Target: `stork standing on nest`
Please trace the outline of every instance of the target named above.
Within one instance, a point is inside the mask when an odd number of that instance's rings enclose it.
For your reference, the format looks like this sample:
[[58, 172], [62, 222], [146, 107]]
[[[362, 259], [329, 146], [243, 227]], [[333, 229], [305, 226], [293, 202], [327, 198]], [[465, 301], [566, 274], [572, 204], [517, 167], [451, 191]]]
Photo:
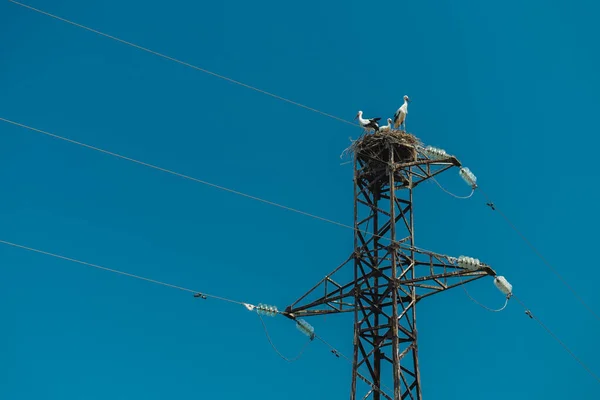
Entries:
[[355, 118], [356, 119], [358, 119], [359, 123], [362, 127], [368, 131], [372, 129], [376, 132], [379, 130], [379, 126], [378, 122], [381, 118], [377, 117], [377, 118], [366, 119], [362, 118], [363, 112], [359, 110]]
[[378, 132], [389, 132], [392, 126], [392, 124], [393, 122], [391, 118], [388, 118], [387, 121], [388, 124], [379, 128]]
[[396, 129], [403, 124], [404, 124], [404, 130], [406, 130], [405, 123], [406, 117], [408, 113], [408, 103], [411, 101], [407, 95], [406, 95], [402, 98], [404, 98], [404, 102], [402, 106], [398, 109], [394, 115], [394, 128]]

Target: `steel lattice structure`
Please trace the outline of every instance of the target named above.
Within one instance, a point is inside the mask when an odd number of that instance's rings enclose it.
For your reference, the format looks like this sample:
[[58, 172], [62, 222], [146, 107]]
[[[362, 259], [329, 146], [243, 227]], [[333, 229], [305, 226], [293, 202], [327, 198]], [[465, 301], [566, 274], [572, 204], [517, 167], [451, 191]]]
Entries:
[[[475, 270], [459, 266], [457, 258], [415, 248], [413, 209], [413, 192], [418, 185], [451, 168], [461, 166], [456, 158], [430, 159], [420, 147], [400, 143], [382, 138], [381, 142], [365, 151], [355, 150], [354, 161], [354, 251], [350, 258], [327, 276], [307, 293], [286, 309], [286, 315], [291, 318], [346, 312], [354, 312], [354, 346], [351, 400], [368, 398], [371, 394], [374, 400], [422, 399], [418, 355], [416, 316], [416, 304], [427, 297], [495, 273], [489, 266], [482, 264]], [[354, 265], [354, 277], [348, 282], [340, 284], [334, 277], [352, 261]], [[322, 295], [311, 301], [306, 300], [321, 290]]]

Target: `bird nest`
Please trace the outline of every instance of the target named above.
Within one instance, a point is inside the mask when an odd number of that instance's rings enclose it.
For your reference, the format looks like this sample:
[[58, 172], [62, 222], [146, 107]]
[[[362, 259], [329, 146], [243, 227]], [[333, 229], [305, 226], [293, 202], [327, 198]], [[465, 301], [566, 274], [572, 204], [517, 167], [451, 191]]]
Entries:
[[394, 162], [399, 163], [414, 161], [417, 155], [417, 146], [423, 145], [416, 136], [401, 130], [391, 130], [383, 132], [377, 132], [373, 134], [365, 134], [351, 144], [349, 148], [344, 151], [344, 153], [356, 155], [357, 162], [363, 165], [365, 169], [374, 171], [377, 170], [386, 169], [391, 159], [391, 150], [393, 153], [393, 158]]

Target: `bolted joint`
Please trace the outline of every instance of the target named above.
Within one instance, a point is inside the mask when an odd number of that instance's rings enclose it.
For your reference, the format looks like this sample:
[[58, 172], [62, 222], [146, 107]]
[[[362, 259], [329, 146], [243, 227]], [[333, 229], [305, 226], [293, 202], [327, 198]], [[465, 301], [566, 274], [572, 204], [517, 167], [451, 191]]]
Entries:
[[387, 246], [390, 251], [396, 251], [400, 249], [400, 244], [398, 242], [394, 241]]
[[283, 312], [280, 312], [282, 315], [290, 319], [295, 320], [296, 318], [295, 314], [292, 312], [292, 308], [291, 306], [287, 306]]
[[355, 249], [353, 253], [352, 254], [352, 258], [354, 258], [356, 260], [362, 260], [363, 258], [363, 254], [359, 249]]

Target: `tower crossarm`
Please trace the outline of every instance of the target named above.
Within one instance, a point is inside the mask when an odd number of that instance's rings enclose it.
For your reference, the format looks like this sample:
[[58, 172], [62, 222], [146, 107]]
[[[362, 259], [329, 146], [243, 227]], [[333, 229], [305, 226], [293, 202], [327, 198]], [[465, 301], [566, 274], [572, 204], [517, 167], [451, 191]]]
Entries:
[[[396, 244], [399, 270], [397, 281], [398, 301], [406, 303], [413, 301], [417, 302], [426, 297], [469, 283], [487, 276], [496, 276], [495, 271], [489, 266], [480, 262], [476, 265], [461, 263], [459, 258], [407, 246], [400, 244]], [[355, 311], [355, 295], [362, 282], [376, 275], [384, 276], [391, 266], [384, 263], [377, 269], [373, 269], [369, 275], [341, 283], [335, 280], [336, 274], [343, 272], [343, 267], [358, 255], [353, 254], [296, 301], [286, 308], [285, 313], [292, 318], [351, 312]], [[416, 298], [411, 297], [411, 288], [415, 289]]]
[[[418, 161], [408, 162], [401, 162], [396, 164], [396, 168], [405, 171], [410, 168], [412, 177], [412, 188], [414, 188], [423, 182], [432, 178], [454, 167], [461, 167], [460, 162], [455, 157], [451, 157], [440, 160], [432, 160], [419, 157]], [[404, 173], [408, 176], [408, 174]]]
[[355, 258], [353, 254], [336, 268], [322, 279], [307, 292], [285, 309], [285, 314], [290, 317], [322, 315], [349, 312], [355, 311], [354, 293], [354, 280], [349, 281], [345, 278], [345, 283], [341, 284], [337, 282], [338, 276], [347, 275], [349, 268], [343, 268], [347, 265]]
[[[474, 259], [465, 257], [454, 257], [419, 249], [413, 249], [409, 251], [400, 249], [400, 258], [405, 261], [402, 266], [402, 271], [398, 277], [400, 288], [404, 287], [406, 289], [415, 288], [416, 301], [447, 290], [456, 287], [469, 283], [487, 276], [496, 276], [496, 272], [488, 265]], [[412, 267], [414, 274], [408, 274]]]

